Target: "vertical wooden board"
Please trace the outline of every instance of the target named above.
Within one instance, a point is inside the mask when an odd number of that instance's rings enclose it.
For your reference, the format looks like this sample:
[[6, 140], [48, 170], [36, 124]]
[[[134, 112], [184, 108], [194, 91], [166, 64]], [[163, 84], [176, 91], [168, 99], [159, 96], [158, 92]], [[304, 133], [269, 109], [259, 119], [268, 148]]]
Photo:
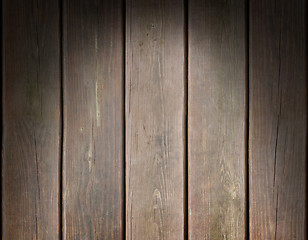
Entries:
[[59, 173], [60, 151], [60, 71], [59, 18], [59, 10], [58, 1], [49, 0], [39, 1], [3, 0], [3, 7], [3, 134], [2, 157], [2, 240], [18, 239], [22, 240], [37, 239], [59, 239]]
[[245, 151], [246, 141], [246, 59], [245, 0], [211, 0], [207, 1], [199, 0], [190, 0], [188, 15], [188, 42], [189, 46], [188, 51], [188, 211], [189, 215], [188, 226], [188, 234], [190, 240], [205, 239], [246, 239], [246, 192], [245, 188], [246, 176]]
[[306, 182], [307, 106], [307, 78], [306, 13], [306, 0], [295, 1], [279, 0], [250, 0], [250, 99], [249, 154], [250, 197], [249, 201], [250, 209], [250, 239], [306, 239]]
[[123, 174], [124, 158], [124, 90], [124, 41], [123, 11], [122, 0], [107, 1], [85, 0], [64, 0], [64, 23], [63, 27], [64, 35], [64, 137], [63, 174], [63, 236], [64, 240], [75, 239], [91, 240], [98, 239], [122, 239], [123, 233], [124, 178]]
[[174, 239], [181, 240], [184, 236], [184, 172], [185, 150], [185, 96], [185, 60], [184, 7], [183, 1], [170, 0], [162, 1], [151, 0], [147, 1], [139, 0], [129, 0], [127, 4], [126, 25], [126, 202], [126, 239], [132, 240], [147, 239]]

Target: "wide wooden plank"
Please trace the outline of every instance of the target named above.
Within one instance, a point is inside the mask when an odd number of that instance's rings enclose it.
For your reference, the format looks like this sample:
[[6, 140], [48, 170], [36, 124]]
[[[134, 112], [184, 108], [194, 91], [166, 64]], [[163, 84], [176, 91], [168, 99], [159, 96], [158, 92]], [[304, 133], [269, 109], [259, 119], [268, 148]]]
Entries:
[[64, 0], [64, 23], [63, 27], [64, 35], [64, 134], [63, 179], [63, 240], [76, 239], [91, 240], [98, 239], [122, 239], [123, 233], [124, 178], [123, 173], [124, 159], [124, 54], [123, 0], [108, 1], [84, 0]]
[[60, 122], [60, 69], [59, 10], [58, 1], [49, 0], [39, 1], [3, 0], [3, 126], [2, 163], [2, 240], [59, 239], [59, 173], [61, 133]]
[[209, 240], [218, 239], [232, 239], [237, 240], [246, 239], [246, 173], [245, 153], [246, 145], [246, 42], [245, 0], [232, 0], [228, 1], [222, 0], [189, 0], [188, 25], [189, 33], [188, 41], [189, 45], [188, 52], [188, 175], [188, 206], [189, 218], [188, 229], [189, 239], [205, 239]]
[[249, 147], [250, 217], [250, 239], [293, 239], [302, 240], [306, 239], [306, 197], [307, 121], [307, 69], [306, 6], [306, 0], [289, 1], [285, 0], [251, 0], [250, 5], [250, 105]]
[[140, 0], [128, 0], [127, 4], [126, 19], [126, 239], [132, 240], [151, 239], [169, 240], [174, 239], [180, 240], [184, 238], [184, 172], [185, 150], [185, 60], [184, 7], [183, 1], [171, 0], [162, 1], [150, 0], [146, 1]]

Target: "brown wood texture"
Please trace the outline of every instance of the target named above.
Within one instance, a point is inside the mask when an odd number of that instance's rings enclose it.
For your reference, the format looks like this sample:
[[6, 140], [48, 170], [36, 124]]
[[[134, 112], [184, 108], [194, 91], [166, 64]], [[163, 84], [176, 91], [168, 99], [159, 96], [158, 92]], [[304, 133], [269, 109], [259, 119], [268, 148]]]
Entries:
[[188, 211], [189, 215], [188, 230], [189, 239], [232, 239], [237, 240], [246, 239], [246, 203], [245, 176], [246, 166], [245, 162], [246, 134], [246, 40], [245, 6], [246, 0], [233, 0], [229, 1], [219, 0], [189, 0], [188, 25], [189, 32], [188, 39], [189, 46], [188, 51], [188, 141]]
[[250, 239], [306, 239], [306, 187], [307, 105], [307, 67], [306, 10], [307, 4], [305, 0], [292, 1], [282, 0], [251, 0], [250, 5], [250, 77], [249, 81], [250, 87], [250, 109], [249, 114], [250, 118], [249, 135], [249, 177], [250, 187], [249, 191], [250, 219]]
[[49, 0], [43, 1], [31, 0], [27, 1], [15, 0], [3, 0], [3, 7], [3, 128], [2, 163], [2, 240], [59, 239], [59, 186], [60, 138], [60, 60], [59, 23], [59, 10], [58, 1]]
[[184, 239], [184, 173], [185, 149], [185, 56], [184, 9], [183, 1], [170, 0], [164, 1], [151, 0], [147, 1], [139, 0], [129, 0], [127, 4], [126, 21], [126, 239], [132, 240], [137, 239], [175, 239], [179, 240]]
[[76, 239], [90, 240], [99, 239], [122, 239], [123, 234], [124, 180], [123, 170], [124, 164], [124, 54], [123, 7], [122, 0], [107, 1], [85, 0], [64, 0], [63, 26], [64, 38], [64, 139], [63, 160], [63, 240]]

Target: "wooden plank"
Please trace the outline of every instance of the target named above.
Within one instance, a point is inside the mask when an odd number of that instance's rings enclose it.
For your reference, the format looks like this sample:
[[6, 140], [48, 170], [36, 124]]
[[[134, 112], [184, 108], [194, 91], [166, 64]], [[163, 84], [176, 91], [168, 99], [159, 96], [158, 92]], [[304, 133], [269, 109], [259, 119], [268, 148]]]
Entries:
[[229, 1], [221, 0], [190, 0], [189, 4], [188, 21], [189, 26], [188, 51], [188, 157], [188, 211], [189, 215], [188, 230], [189, 239], [246, 239], [246, 192], [245, 188], [246, 176], [245, 152], [246, 145], [246, 45], [245, 0], [233, 0]]
[[250, 206], [250, 239], [306, 239], [306, 196], [307, 118], [307, 84], [306, 7], [306, 0], [291, 1], [283, 0], [251, 0], [250, 5], [250, 96], [249, 156], [250, 196], [249, 202]]
[[184, 7], [183, 1], [169, 0], [165, 1], [147, 0], [129, 0], [127, 4], [126, 23], [126, 201], [126, 239], [132, 240], [141, 239], [175, 239], [179, 240], [184, 239], [184, 172], [185, 150], [185, 97], [185, 60]]
[[43, 1], [37, 1], [3, 0], [3, 128], [2, 163], [2, 240], [18, 239], [22, 240], [37, 239], [59, 239], [59, 185], [60, 137], [60, 71], [59, 10], [58, 1], [49, 0]]
[[107, 1], [85, 0], [64, 0], [64, 9], [64, 117], [63, 198], [63, 240], [76, 239], [90, 240], [99, 239], [122, 239], [123, 233], [124, 178], [123, 174], [124, 160], [124, 69], [124, 43], [123, 8], [122, 0]]

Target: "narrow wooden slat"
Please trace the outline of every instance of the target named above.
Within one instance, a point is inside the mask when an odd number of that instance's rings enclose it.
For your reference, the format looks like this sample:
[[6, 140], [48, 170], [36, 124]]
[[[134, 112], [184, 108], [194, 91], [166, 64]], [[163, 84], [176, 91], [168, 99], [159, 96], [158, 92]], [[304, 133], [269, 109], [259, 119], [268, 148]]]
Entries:
[[2, 240], [59, 239], [59, 173], [60, 151], [60, 75], [59, 12], [58, 1], [49, 0], [39, 1], [3, 0], [3, 7], [3, 126], [2, 171]]
[[217, 239], [232, 239], [237, 240], [246, 239], [246, 207], [245, 172], [246, 166], [245, 162], [246, 136], [245, 130], [246, 126], [246, 57], [245, 0], [233, 0], [229, 1], [219, 0], [190, 0], [188, 16], [189, 31], [188, 40], [188, 165], [188, 209], [189, 217], [188, 228], [189, 240], [202, 239], [212, 240]]
[[124, 203], [123, 174], [124, 157], [123, 153], [124, 129], [124, 79], [123, 18], [123, 11], [122, 0], [107, 1], [87, 0], [64, 0], [64, 43], [63, 47], [64, 55], [64, 144], [63, 169], [63, 240], [76, 239], [90, 240], [99, 239], [122, 239], [123, 233], [123, 207]]
[[182, 240], [184, 235], [184, 187], [185, 133], [184, 125], [185, 115], [184, 108], [185, 82], [185, 64], [184, 6], [183, 1], [170, 0], [162, 1], [150, 0], [146, 1], [140, 0], [129, 0], [127, 4], [126, 21], [126, 201], [126, 239], [130, 240], [147, 239]]
[[251, 0], [250, 5], [250, 110], [249, 142], [250, 210], [250, 239], [293, 239], [302, 240], [306, 239], [306, 184], [307, 104], [307, 79], [306, 12], [306, 0], [289, 1], [285, 0]]

